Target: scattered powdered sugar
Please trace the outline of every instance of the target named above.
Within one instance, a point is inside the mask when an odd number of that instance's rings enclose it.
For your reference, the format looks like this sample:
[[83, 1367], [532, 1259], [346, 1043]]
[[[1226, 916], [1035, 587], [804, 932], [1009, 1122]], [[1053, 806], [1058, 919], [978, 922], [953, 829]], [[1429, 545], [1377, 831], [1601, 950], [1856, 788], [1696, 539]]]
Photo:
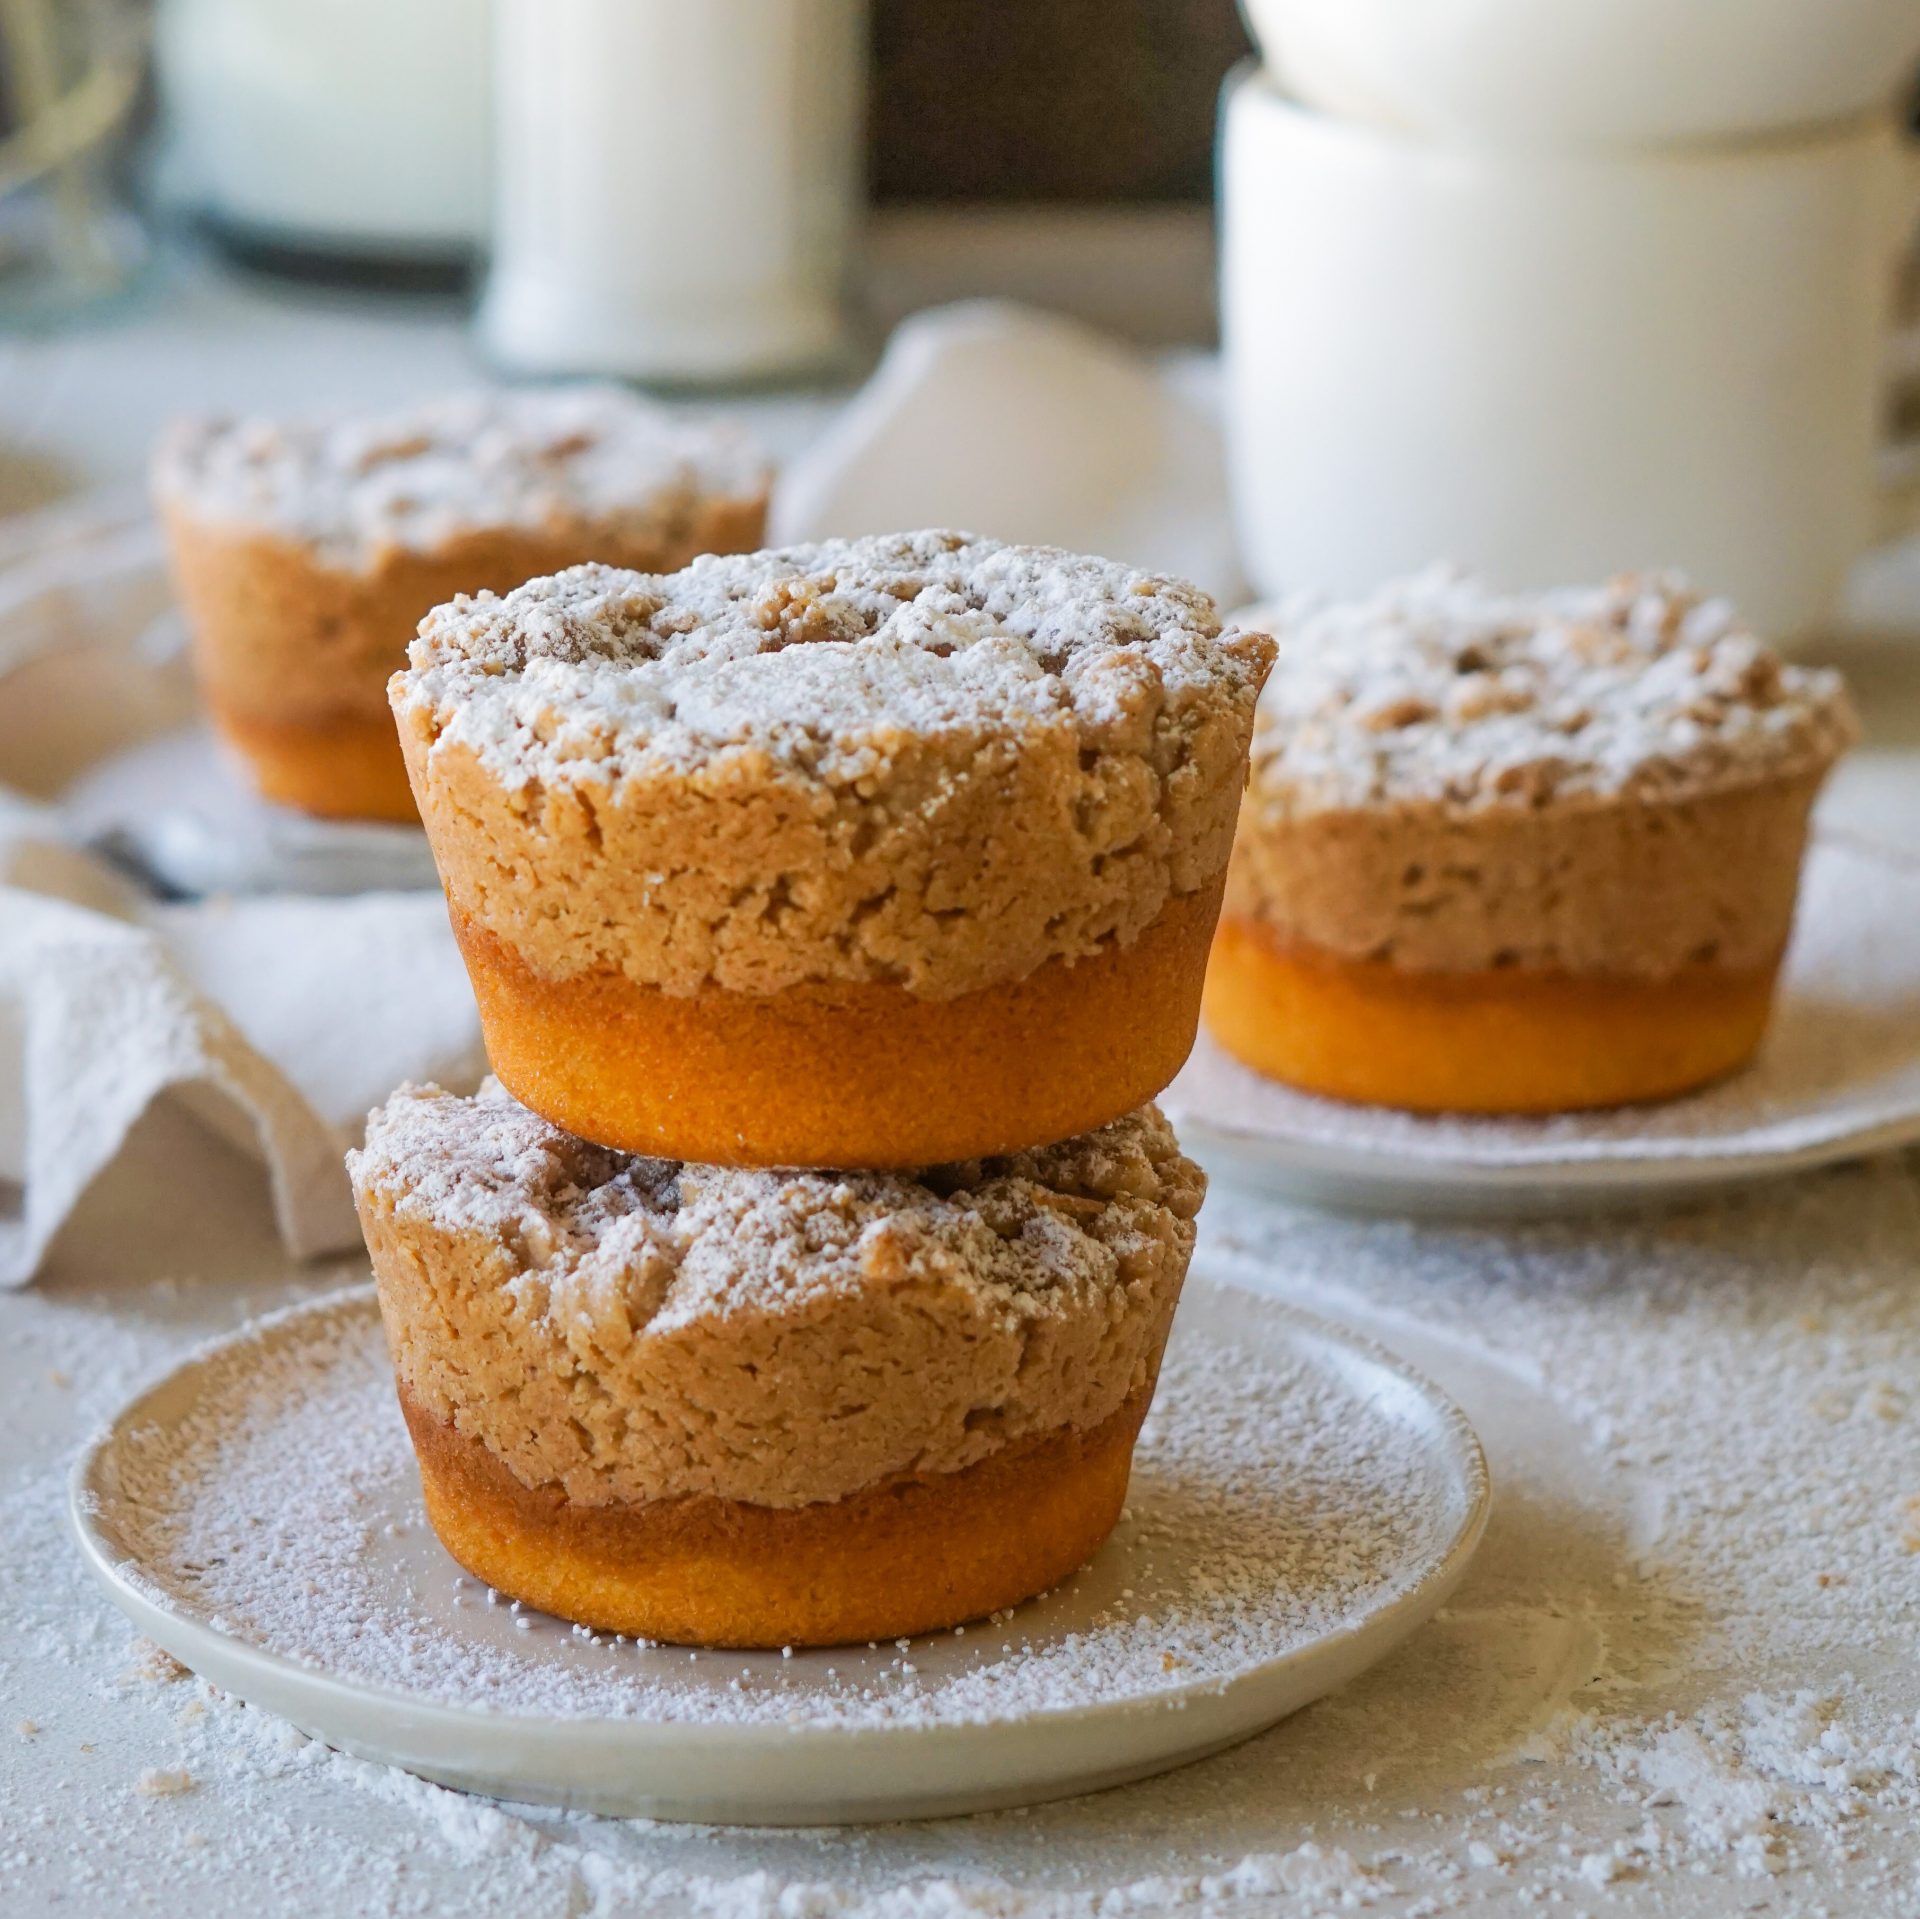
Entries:
[[[1453, 1602], [1395, 1657], [1262, 1739], [1147, 1784], [1023, 1812], [859, 1831], [737, 1832], [497, 1805], [349, 1758], [147, 1656], [83, 1570], [62, 1522], [65, 1470], [76, 1440], [201, 1332], [232, 1325], [244, 1304], [311, 1292], [282, 1276], [265, 1223], [227, 1259], [232, 1277], [178, 1296], [134, 1248], [3, 1300], [9, 1367], [0, 1510], [0, 1883], [19, 1910], [117, 1911], [139, 1885], [209, 1919], [260, 1919], [335, 1902], [394, 1919], [456, 1909], [493, 1919], [624, 1919], [656, 1911], [729, 1919], [1096, 1919], [1176, 1912], [1254, 1919], [1354, 1911], [1406, 1919], [1659, 1912], [1704, 1919], [1756, 1911], [1838, 1919], [1910, 1919], [1920, 1900], [1920, 1676], [1920, 1398], [1920, 1164], [1911, 1156], [1785, 1182], [1681, 1215], [1487, 1227], [1345, 1218], [1243, 1203], [1228, 1189], [1210, 1201], [1201, 1260], [1240, 1249], [1282, 1290], [1398, 1345], [1460, 1395], [1488, 1442], [1501, 1494], [1485, 1545]], [[135, 1789], [147, 1769], [190, 1773], [189, 1792], [151, 1799]]]
[[301, 1664], [434, 1700], [493, 1712], [777, 1727], [977, 1724], [1226, 1682], [1378, 1610], [1428, 1570], [1465, 1514], [1423, 1435], [1306, 1349], [1283, 1362], [1234, 1352], [1217, 1338], [1176, 1331], [1136, 1464], [1128, 1514], [1099, 1561], [1047, 1598], [962, 1631], [883, 1648], [744, 1655], [636, 1645], [523, 1612], [459, 1573], [427, 1529], [376, 1313], [364, 1293], [212, 1355], [187, 1418], [128, 1430], [114, 1447], [104, 1519], [141, 1579], [230, 1635]]
[[1532, 1166], [1681, 1157], [1731, 1159], [1788, 1152], [1895, 1130], [1920, 1131], [1920, 867], [1899, 855], [1828, 832], [1816, 834], [1809, 851], [1795, 933], [1770, 1031], [1755, 1065], [1694, 1095], [1662, 1103], [1538, 1119], [1487, 1119], [1419, 1115], [1323, 1100], [1271, 1082], [1233, 1060], [1205, 1036], [1161, 1103], [1178, 1124], [1270, 1145], [1276, 1153], [1342, 1154], [1354, 1171], [1391, 1177], [1398, 1166]]
[[1870, 1855], [1874, 1821], [1920, 1815], [1920, 1694], [1909, 1653], [1920, 1624], [1920, 1291], [1912, 1283], [1920, 1232], [1920, 1162], [1910, 1155], [1803, 1180], [1683, 1215], [1499, 1227], [1433, 1226], [1234, 1206], [1230, 1237], [1247, 1255], [1304, 1280], [1313, 1304], [1401, 1326], [1453, 1325], [1476, 1354], [1555, 1406], [1579, 1439], [1594, 1493], [1622, 1515], [1609, 1590], [1594, 1607], [1601, 1637], [1614, 1642], [1605, 1683], [1573, 1687], [1515, 1748], [1527, 1766], [1582, 1765], [1643, 1809], [1673, 1809], [1662, 1843], [1689, 1861], [1752, 1850], [1772, 1832], [1799, 1862]]
[[162, 443], [153, 466], [156, 492], [201, 517], [269, 530], [311, 543], [331, 563], [348, 567], [372, 566], [391, 547], [430, 552], [467, 533], [502, 527], [536, 529], [597, 521], [632, 538], [686, 521], [712, 498], [751, 498], [765, 493], [769, 477], [765, 458], [732, 426], [684, 420], [617, 387], [576, 387], [458, 392], [380, 416], [285, 421], [206, 418], [181, 422]]
[[1434, 569], [1357, 602], [1295, 604], [1244, 615], [1279, 638], [1280, 653], [1263, 701], [1253, 759], [1262, 796], [1302, 813], [1417, 800], [1463, 807], [1539, 804], [1552, 797], [1638, 792], [1674, 797], [1765, 776], [1821, 769], [1843, 753], [1857, 731], [1840, 679], [1832, 672], [1787, 666], [1738, 622], [1726, 601], [1703, 599], [1672, 576], [1623, 576], [1598, 587], [1505, 597], [1447, 569]]
[[[872, 1889], [831, 1877], [795, 1877], [764, 1868], [729, 1875], [655, 1862], [622, 1848], [616, 1835], [650, 1832], [643, 1821], [627, 1827], [581, 1815], [535, 1814], [513, 1810], [333, 1751], [264, 1714], [240, 1706], [223, 1726], [226, 1766], [244, 1765], [271, 1779], [346, 1788], [402, 1815], [497, 1896], [556, 1894], [555, 1914], [625, 1915], [669, 1911], [702, 1919], [1116, 1919], [1196, 1907], [1207, 1914], [1240, 1909], [1246, 1902], [1284, 1898], [1318, 1914], [1370, 1909], [1388, 1890], [1382, 1877], [1342, 1848], [1305, 1841], [1287, 1850], [1255, 1850], [1217, 1871], [1153, 1873], [1088, 1891], [1022, 1890], [993, 1875], [964, 1868]], [[721, 1837], [711, 1829], [682, 1829], [704, 1853]], [[796, 1833], [781, 1838], [814, 1848], [815, 1836]], [[836, 1852], [848, 1848], [847, 1835], [825, 1835]], [[833, 1865], [832, 1853], [812, 1861], [816, 1872]]]
[[730, 748], [768, 753], [838, 783], [856, 784], [915, 737], [948, 732], [1078, 726], [1094, 745], [1146, 751], [1160, 711], [1189, 716], [1201, 704], [1249, 705], [1263, 675], [1270, 642], [1254, 634], [1222, 635], [1213, 602], [1195, 587], [1092, 557], [935, 530], [731, 555], [704, 555], [676, 574], [655, 577], [592, 564], [528, 583], [506, 595], [463, 597], [429, 615], [396, 682], [396, 698], [431, 713], [439, 740], [469, 745], [507, 782], [608, 778], [646, 767], [691, 768]]

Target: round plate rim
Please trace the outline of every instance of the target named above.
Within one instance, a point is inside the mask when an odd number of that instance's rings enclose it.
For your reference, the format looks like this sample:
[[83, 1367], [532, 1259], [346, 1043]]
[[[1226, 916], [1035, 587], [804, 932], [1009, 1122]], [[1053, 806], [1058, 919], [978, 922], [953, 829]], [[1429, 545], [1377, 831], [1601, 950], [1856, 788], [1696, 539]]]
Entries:
[[[342, 1677], [232, 1635], [183, 1605], [116, 1548], [107, 1534], [106, 1492], [96, 1484], [122, 1437], [145, 1420], [154, 1401], [188, 1387], [192, 1375], [237, 1347], [283, 1336], [309, 1320], [378, 1309], [374, 1287], [364, 1282], [251, 1319], [185, 1354], [135, 1393], [96, 1431], [75, 1460], [69, 1476], [68, 1520], [87, 1566], [108, 1595], [148, 1636], [198, 1671], [208, 1649], [224, 1671], [214, 1682], [247, 1698], [246, 1679], [262, 1679], [276, 1696], [260, 1703], [297, 1722], [324, 1723], [326, 1701], [341, 1696], [406, 1715], [419, 1729], [449, 1735], [484, 1723], [490, 1732], [618, 1749], [634, 1759], [671, 1753], [712, 1762], [764, 1751], [770, 1741], [804, 1761], [882, 1742], [892, 1751], [958, 1755], [1010, 1736], [1039, 1737], [1168, 1712], [1263, 1685], [1309, 1660], [1328, 1662], [1364, 1638], [1384, 1639], [1382, 1654], [1431, 1616], [1455, 1588], [1482, 1541], [1492, 1507], [1492, 1477], [1480, 1438], [1460, 1406], [1424, 1373], [1369, 1338], [1246, 1283], [1246, 1255], [1197, 1253], [1187, 1286], [1227, 1295], [1283, 1323], [1291, 1339], [1313, 1341], [1388, 1377], [1422, 1409], [1436, 1436], [1447, 1477], [1462, 1491], [1464, 1510], [1419, 1577], [1379, 1607], [1317, 1639], [1231, 1674], [1112, 1698], [994, 1718], [936, 1723], [788, 1726], [510, 1712], [425, 1698], [381, 1682]], [[1210, 1749], [1202, 1746], [1147, 1768], [1160, 1771]], [[1086, 1788], [1057, 1787], [1028, 1795], [1037, 1799]]]
[[1726, 1185], [1863, 1158], [1920, 1142], [1920, 1110], [1862, 1122], [1849, 1131], [1803, 1145], [1752, 1152], [1718, 1151], [1514, 1161], [1474, 1160], [1438, 1154], [1416, 1158], [1392, 1156], [1358, 1147], [1328, 1145], [1302, 1135], [1281, 1135], [1219, 1124], [1183, 1107], [1177, 1116], [1184, 1140], [1283, 1175], [1290, 1172], [1349, 1180], [1356, 1186], [1426, 1186], [1438, 1191], [1532, 1192], [1543, 1189], [1650, 1190]]

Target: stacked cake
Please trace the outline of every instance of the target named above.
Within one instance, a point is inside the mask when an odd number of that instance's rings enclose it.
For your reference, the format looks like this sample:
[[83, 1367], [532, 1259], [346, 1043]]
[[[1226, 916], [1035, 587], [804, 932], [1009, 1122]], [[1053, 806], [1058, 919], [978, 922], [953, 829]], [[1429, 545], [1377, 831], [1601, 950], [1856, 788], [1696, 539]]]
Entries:
[[1270, 640], [1222, 630], [1199, 591], [1092, 558], [927, 533], [701, 560], [670, 576], [588, 566], [437, 608], [390, 687], [413, 790], [439, 864], [499, 1080], [470, 1100], [408, 1087], [375, 1114], [352, 1170], [431, 1519], [453, 1555], [499, 1589], [597, 1628], [697, 1643], [780, 1645], [876, 1639], [948, 1625], [1018, 1602], [1082, 1564], [1114, 1525], [1188, 1259], [1204, 1183], [1151, 1103], [1190, 1048]]

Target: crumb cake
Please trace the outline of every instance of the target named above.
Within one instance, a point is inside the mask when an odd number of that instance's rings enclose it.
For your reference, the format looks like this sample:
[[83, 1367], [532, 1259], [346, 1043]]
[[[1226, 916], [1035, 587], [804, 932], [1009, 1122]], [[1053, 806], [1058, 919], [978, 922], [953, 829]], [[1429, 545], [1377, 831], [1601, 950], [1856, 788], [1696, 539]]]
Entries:
[[195, 420], [179, 424], [161, 444], [152, 476], [210, 717], [268, 798], [316, 815], [410, 821], [416, 816], [386, 702], [386, 683], [427, 609], [462, 592], [504, 588], [588, 559], [669, 571], [702, 552], [750, 549], [762, 540], [770, 476], [760, 455], [729, 427], [684, 423], [616, 388], [571, 388], [458, 394], [388, 415], [327, 421]]
[[1090, 1557], [1114, 1525], [1189, 1257], [1205, 1181], [1154, 1107], [1043, 1150], [906, 1174], [774, 1172], [635, 1158], [563, 1134], [490, 1081], [475, 1098], [406, 1086], [374, 1114], [351, 1171], [430, 1520], [455, 1560], [504, 1593], [599, 1629], [699, 1645], [776, 1646], [864, 1641], [941, 1628], [1009, 1606], [1055, 1583]]
[[1836, 674], [1785, 666], [1716, 602], [1667, 577], [1623, 577], [1601, 587], [1510, 599], [1439, 572], [1388, 589], [1373, 600], [1280, 616], [1278, 662], [1266, 692], [1205, 1002], [1208, 1028], [1230, 1053], [1269, 1076], [1322, 1095], [1418, 1110], [1519, 1114], [1598, 1107], [1678, 1094], [1739, 1068], [1759, 1045], [1792, 919], [1810, 810], [1825, 774], [1855, 736], [1852, 714]]
[[437, 608], [390, 689], [410, 772], [474, 985], [493, 1068], [519, 1099], [568, 1131], [631, 1151], [734, 1165], [921, 1166], [1060, 1139], [1115, 1119], [1160, 1091], [1189, 1053], [1269, 640], [1223, 632], [1211, 601], [1195, 588], [1094, 558], [927, 531], [700, 561], [664, 578], [593, 565]]

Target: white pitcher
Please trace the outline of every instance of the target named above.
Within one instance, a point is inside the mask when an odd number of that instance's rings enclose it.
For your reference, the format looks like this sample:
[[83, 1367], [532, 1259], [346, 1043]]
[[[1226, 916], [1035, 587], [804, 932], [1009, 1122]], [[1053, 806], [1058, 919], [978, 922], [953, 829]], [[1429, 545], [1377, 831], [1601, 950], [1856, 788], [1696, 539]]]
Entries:
[[1889, 114], [1797, 139], [1651, 156], [1474, 153], [1310, 111], [1251, 71], [1231, 83], [1223, 133], [1223, 302], [1227, 433], [1237, 526], [1248, 574], [1264, 595], [1305, 587], [1354, 594], [1437, 560], [1457, 561], [1510, 588], [1541, 587], [1637, 567], [1679, 565], [1780, 640], [1821, 628], [1887, 512], [1876, 473], [1896, 260], [1916, 203], [1912, 161]]
[[1466, 142], [1618, 150], [1791, 131], [1854, 117], [1888, 105], [1920, 66], [1920, 6], [1913, 0], [1241, 0], [1268, 65], [1298, 97], [1326, 111]]
[[865, 42], [864, 0], [497, 0], [494, 258], [479, 326], [494, 358], [523, 372], [614, 373], [657, 382], [720, 383], [806, 370], [833, 358], [843, 339], [843, 296], [861, 199]]

